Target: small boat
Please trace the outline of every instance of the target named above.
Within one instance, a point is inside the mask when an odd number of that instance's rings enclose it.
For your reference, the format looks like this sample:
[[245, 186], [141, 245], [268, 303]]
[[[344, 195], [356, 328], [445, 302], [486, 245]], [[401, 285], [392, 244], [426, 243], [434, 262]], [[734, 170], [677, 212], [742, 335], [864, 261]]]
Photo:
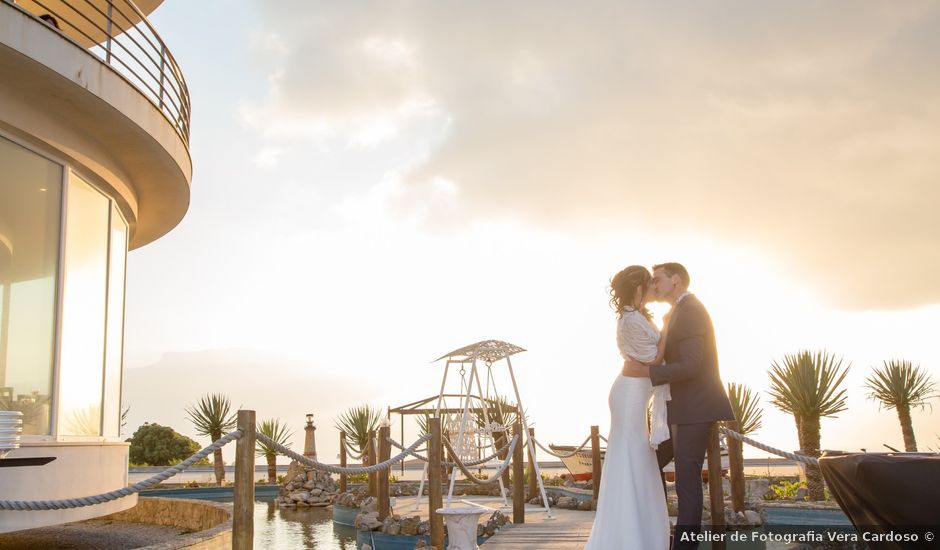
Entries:
[[[578, 481], [585, 481], [593, 478], [593, 462], [591, 449], [586, 448], [579, 451], [572, 456], [561, 459], [573, 478]], [[722, 476], [728, 472], [730, 462], [726, 445], [721, 444], [721, 460]], [[578, 447], [550, 444], [549, 447], [558, 454], [569, 454], [575, 451]], [[663, 469], [667, 482], [675, 482], [675, 475], [674, 462], [670, 462]], [[702, 470], [702, 478], [704, 483], [708, 479], [707, 458]], [[606, 448], [601, 448], [600, 452], [602, 464], [606, 453]]]
[[[583, 481], [592, 479], [593, 475], [593, 466], [592, 451], [589, 447], [578, 451], [572, 456], [561, 459], [573, 478], [578, 481]], [[549, 447], [555, 452], [559, 454], [569, 454], [575, 451], [578, 447], [550, 444]], [[606, 448], [601, 447], [600, 453], [602, 464], [605, 456]]]

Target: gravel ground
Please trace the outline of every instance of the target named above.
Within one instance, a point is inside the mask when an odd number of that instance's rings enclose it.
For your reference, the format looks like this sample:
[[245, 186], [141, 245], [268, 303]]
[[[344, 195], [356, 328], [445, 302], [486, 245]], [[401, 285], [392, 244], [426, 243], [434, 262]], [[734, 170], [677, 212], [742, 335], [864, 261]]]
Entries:
[[108, 520], [91, 520], [75, 523], [0, 534], [0, 549], [5, 550], [38, 549], [56, 549], [107, 550], [130, 549], [169, 542], [187, 532], [179, 528], [146, 524], [117, 522]]

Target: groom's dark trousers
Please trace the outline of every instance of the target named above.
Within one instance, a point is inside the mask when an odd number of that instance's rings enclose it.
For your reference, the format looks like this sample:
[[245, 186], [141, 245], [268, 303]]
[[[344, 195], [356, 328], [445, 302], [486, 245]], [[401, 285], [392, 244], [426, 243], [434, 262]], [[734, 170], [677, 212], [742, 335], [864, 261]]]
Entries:
[[667, 333], [664, 364], [650, 367], [650, 379], [654, 385], [670, 384], [671, 400], [667, 402], [671, 439], [660, 444], [657, 453], [660, 469], [675, 457], [676, 487], [678, 506], [677, 528], [673, 540], [673, 549], [696, 549], [699, 543], [681, 537], [683, 531], [700, 533], [703, 504], [703, 493], [701, 473], [707, 447], [708, 432], [714, 421], [734, 419], [733, 413], [719, 374], [717, 352], [714, 331], [709, 315], [699, 300], [693, 295], [685, 295], [674, 308]]
[[[680, 504], [673, 549], [697, 548], [698, 544], [682, 540], [682, 530], [687, 530], [689, 534], [699, 534], [703, 511], [703, 492], [702, 473], [709, 431], [713, 422], [692, 424], [670, 425], [670, 439], [659, 445], [656, 453], [660, 470], [666, 466], [670, 461], [675, 460], [675, 484], [678, 500]], [[663, 488], [666, 492], [665, 474], [662, 474]], [[696, 507], [694, 503], [701, 503]]]

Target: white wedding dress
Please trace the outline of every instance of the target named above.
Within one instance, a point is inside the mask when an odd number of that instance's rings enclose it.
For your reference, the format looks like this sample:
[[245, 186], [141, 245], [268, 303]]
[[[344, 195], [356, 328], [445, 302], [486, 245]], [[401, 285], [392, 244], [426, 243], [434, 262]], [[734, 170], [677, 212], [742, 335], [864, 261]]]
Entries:
[[[647, 426], [647, 409], [654, 391], [649, 378], [622, 377], [619, 371], [609, 393], [611, 422], [601, 480], [598, 505], [592, 530], [585, 550], [614, 550], [625, 549], [666, 550], [669, 544], [670, 527], [667, 508], [656, 457]], [[657, 346], [660, 335], [658, 329], [637, 311], [625, 311], [618, 323], [618, 346], [624, 358], [629, 356], [641, 361], [651, 361], [657, 356]], [[658, 391], [657, 399], [668, 398], [668, 386]], [[654, 410], [660, 405], [664, 407], [665, 403], [654, 404]]]

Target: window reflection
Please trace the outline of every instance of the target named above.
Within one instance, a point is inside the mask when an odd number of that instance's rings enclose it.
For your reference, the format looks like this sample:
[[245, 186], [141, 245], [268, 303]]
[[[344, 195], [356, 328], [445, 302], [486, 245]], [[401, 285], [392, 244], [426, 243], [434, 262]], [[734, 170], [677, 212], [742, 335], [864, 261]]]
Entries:
[[50, 411], [54, 349], [56, 288], [59, 246], [62, 167], [0, 136], [0, 224], [0, 410], [20, 410], [24, 416], [23, 435], [46, 435], [50, 433]]
[[109, 221], [110, 207], [109, 199], [73, 173], [69, 177], [67, 194], [65, 244], [66, 248], [62, 314], [59, 384], [58, 435], [99, 435], [101, 431], [101, 406], [102, 402], [106, 307]]

